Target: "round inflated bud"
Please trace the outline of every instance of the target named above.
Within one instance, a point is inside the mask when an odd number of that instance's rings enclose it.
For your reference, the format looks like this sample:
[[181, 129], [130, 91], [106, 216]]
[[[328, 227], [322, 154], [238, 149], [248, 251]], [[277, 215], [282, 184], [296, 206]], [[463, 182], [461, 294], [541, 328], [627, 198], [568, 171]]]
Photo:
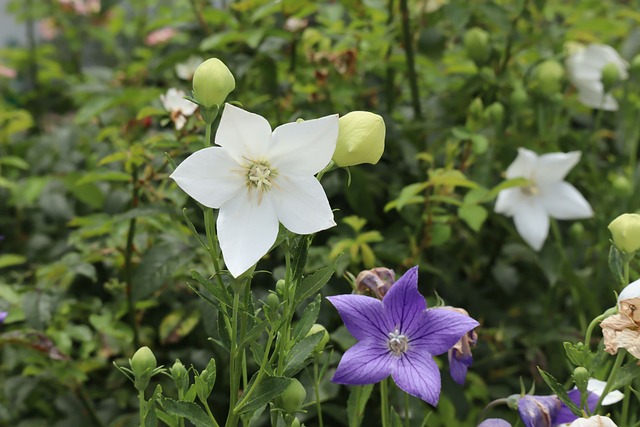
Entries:
[[485, 114], [488, 120], [496, 126], [499, 127], [503, 124], [505, 111], [503, 105], [499, 102], [495, 102], [486, 107]]
[[336, 147], [332, 158], [338, 166], [343, 167], [356, 165], [365, 163], [374, 164], [378, 163], [383, 153], [386, 133], [386, 127], [383, 118], [376, 114], [365, 111], [353, 111], [339, 118], [339, 129]]
[[198, 66], [193, 75], [193, 96], [201, 105], [208, 108], [221, 105], [227, 97], [229, 93], [235, 89], [235, 80], [232, 74], [228, 68], [223, 62], [216, 58], [210, 58]]
[[613, 242], [617, 249], [625, 253], [630, 254], [634, 253], [640, 249], [640, 215], [633, 213], [632, 214], [626, 213], [617, 217], [609, 224], [608, 228], [611, 233]]
[[613, 63], [608, 63], [603, 67], [602, 72], [602, 81], [604, 88], [605, 92], [609, 91], [617, 84], [620, 79], [620, 72], [617, 65]]
[[590, 376], [590, 375], [587, 369], [583, 367], [578, 367], [574, 369], [573, 375], [573, 379], [578, 389], [582, 393], [586, 393]]
[[318, 343], [314, 348], [314, 352], [322, 352], [324, 349], [330, 338], [329, 333], [323, 325], [318, 324], [314, 324], [311, 328], [307, 334], [307, 336], [313, 335], [317, 333], [323, 332], [322, 337]]
[[279, 299], [277, 294], [273, 293], [270, 293], [267, 297], [266, 299], [266, 303], [269, 308], [274, 312], [278, 310], [280, 305], [280, 299]]
[[525, 89], [521, 87], [516, 87], [512, 92], [510, 96], [510, 102], [513, 107], [518, 108], [522, 107], [526, 105], [528, 101], [528, 95]]
[[147, 387], [151, 378], [153, 370], [157, 367], [157, 362], [153, 352], [148, 347], [144, 346], [137, 350], [136, 352], [130, 360], [131, 369], [134, 375], [134, 385], [138, 391], [144, 391]]
[[286, 283], [284, 279], [279, 279], [276, 283], [276, 291], [278, 296], [283, 296], [285, 292], [285, 287]]
[[614, 175], [616, 176], [610, 177], [610, 179], [614, 193], [619, 196], [626, 197], [630, 196], [633, 192], [633, 185], [627, 177], [623, 175]]
[[279, 405], [287, 414], [293, 414], [301, 408], [306, 398], [306, 391], [303, 385], [298, 380], [294, 378], [287, 388], [285, 390], [279, 397]]
[[468, 30], [465, 34], [463, 40], [463, 44], [466, 55], [477, 64], [481, 65], [486, 62], [489, 57], [490, 52], [489, 33], [482, 29], [477, 27], [475, 27]]
[[170, 369], [170, 373], [175, 383], [177, 388], [184, 393], [188, 392], [189, 386], [189, 378], [188, 371], [178, 358]]
[[563, 66], [558, 62], [554, 60], [545, 60], [536, 67], [533, 74], [534, 80], [533, 79], [534, 89], [541, 94], [547, 96], [551, 96], [560, 92], [561, 92], [562, 80], [565, 74]]

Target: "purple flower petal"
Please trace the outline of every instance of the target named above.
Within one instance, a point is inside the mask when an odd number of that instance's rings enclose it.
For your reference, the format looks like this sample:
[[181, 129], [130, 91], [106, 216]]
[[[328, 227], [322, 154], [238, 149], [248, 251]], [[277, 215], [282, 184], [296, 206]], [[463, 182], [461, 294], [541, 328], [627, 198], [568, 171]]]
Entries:
[[346, 327], [349, 331], [356, 339], [361, 340], [368, 338], [375, 337], [382, 340], [387, 340], [389, 332], [393, 331], [393, 326], [385, 315], [382, 302], [374, 298], [361, 295], [337, 295], [339, 296], [326, 297], [337, 309]]
[[543, 396], [525, 395], [518, 400], [518, 411], [521, 419], [526, 427], [552, 427], [557, 412], [562, 405], [560, 400], [555, 396]]
[[457, 383], [461, 385], [465, 383], [466, 376], [468, 368], [472, 365], [473, 360], [472, 356], [462, 356], [455, 350], [449, 352], [449, 358], [450, 374], [453, 380]]
[[387, 377], [391, 374], [395, 358], [383, 341], [372, 339], [366, 339], [357, 343], [344, 353], [341, 359], [338, 367], [331, 381], [338, 384], [355, 385], [362, 385], [376, 383]]
[[[557, 412], [554, 421], [554, 426], [574, 422], [578, 417], [563, 403], [560, 408]], [[595, 410], [599, 397], [596, 393], [590, 392], [587, 398], [587, 405], [592, 413]], [[569, 398], [577, 405], [580, 406], [581, 404], [581, 398], [580, 391], [574, 388], [574, 389], [568, 391]]]
[[4, 320], [5, 320], [9, 313], [5, 311], [0, 311], [0, 325], [3, 324]]
[[398, 328], [401, 332], [406, 333], [415, 323], [420, 321], [418, 317], [426, 308], [426, 302], [424, 298], [420, 293], [417, 286], [418, 282], [418, 267], [416, 266], [407, 271], [390, 289], [384, 297], [383, 302], [387, 315], [393, 324], [394, 328]]
[[510, 423], [502, 419], [492, 418], [485, 420], [476, 427], [511, 427]]
[[462, 336], [479, 325], [477, 321], [469, 317], [448, 309], [440, 308], [426, 310], [415, 322], [411, 324], [411, 328], [402, 331], [410, 339], [410, 346], [428, 352], [432, 355], [438, 355], [446, 352], [457, 343]]
[[441, 388], [441, 382], [440, 373], [437, 365], [430, 355], [417, 351], [410, 350], [400, 357], [395, 356], [396, 362], [392, 372], [392, 376], [398, 387], [404, 391], [423, 400], [431, 405], [436, 406], [438, 402]]

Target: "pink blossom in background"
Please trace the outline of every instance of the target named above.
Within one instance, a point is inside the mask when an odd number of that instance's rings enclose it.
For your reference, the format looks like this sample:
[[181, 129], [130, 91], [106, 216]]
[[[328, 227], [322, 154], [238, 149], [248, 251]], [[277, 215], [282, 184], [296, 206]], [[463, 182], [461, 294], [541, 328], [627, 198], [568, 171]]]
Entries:
[[17, 72], [13, 69], [2, 65], [0, 63], [0, 76], [5, 77], [9, 79], [13, 79], [17, 76]]
[[54, 19], [50, 18], [46, 18], [38, 23], [38, 31], [43, 40], [47, 40], [48, 41], [52, 40], [57, 36], [59, 32]]
[[94, 14], [100, 12], [101, 8], [101, 4], [100, 0], [58, 0], [59, 4], [71, 10], [80, 15], [85, 15]]
[[145, 43], [150, 46], [158, 45], [167, 41], [171, 39], [177, 32], [174, 28], [168, 27], [164, 27], [154, 31], [148, 34], [145, 39]]

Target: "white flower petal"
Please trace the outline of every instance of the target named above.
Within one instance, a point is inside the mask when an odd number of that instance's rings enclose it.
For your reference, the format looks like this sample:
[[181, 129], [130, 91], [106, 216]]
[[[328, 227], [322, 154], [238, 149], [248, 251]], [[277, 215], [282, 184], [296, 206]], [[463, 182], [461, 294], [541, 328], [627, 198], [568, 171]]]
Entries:
[[560, 182], [540, 188], [540, 194], [539, 198], [549, 215], [554, 218], [563, 220], [572, 219], [581, 219], [593, 217], [593, 210], [588, 202], [573, 185], [566, 182]]
[[618, 303], [625, 300], [635, 298], [640, 298], [640, 279], [631, 283], [624, 288], [620, 293], [618, 297]]
[[224, 109], [216, 135], [215, 142], [222, 147], [239, 165], [243, 165], [247, 164], [247, 160], [258, 162], [267, 160], [268, 147], [271, 139], [271, 128], [266, 119], [256, 114], [248, 112], [230, 104], [225, 104]]
[[499, 192], [494, 209], [496, 213], [499, 213], [509, 217], [514, 215], [516, 206], [521, 203], [524, 196], [520, 188], [509, 188]]
[[242, 191], [235, 197], [229, 200], [221, 206], [217, 221], [217, 228], [220, 245], [225, 263], [228, 269], [234, 277], [238, 277], [259, 261], [268, 251], [276, 240], [279, 226], [277, 217], [273, 206], [269, 198], [263, 197], [258, 203], [257, 192]]
[[[588, 380], [587, 390], [601, 396], [604, 391], [605, 385], [606, 387], [606, 382], [592, 378]], [[614, 404], [620, 401], [624, 398], [624, 394], [618, 390], [615, 390], [608, 393], [602, 401], [602, 405], [606, 406]]]
[[182, 114], [186, 116], [190, 116], [195, 112], [198, 107], [198, 105], [186, 99], [182, 98], [180, 103], [180, 107], [179, 109], [182, 113]]
[[528, 197], [525, 201], [518, 206], [514, 213], [514, 222], [517, 230], [521, 236], [534, 250], [538, 251], [541, 249], [548, 234], [549, 226], [549, 218], [544, 208], [540, 202], [536, 197]]
[[246, 184], [246, 180], [239, 167], [221, 147], [211, 147], [197, 151], [185, 159], [170, 176], [186, 193], [200, 203], [211, 208], [218, 208], [242, 190]]
[[274, 183], [275, 189], [269, 191], [268, 196], [272, 201], [278, 218], [287, 229], [298, 234], [311, 234], [335, 226], [334, 217], [326, 195], [322, 186], [314, 176], [279, 176]]
[[269, 159], [275, 167], [284, 171], [288, 174], [297, 175], [315, 174], [322, 170], [330, 162], [336, 147], [338, 132], [338, 115], [330, 115], [322, 118], [300, 122], [284, 124], [274, 130], [271, 145], [269, 149]]
[[174, 121], [176, 130], [180, 130], [184, 127], [187, 122], [187, 118], [182, 115], [177, 115]]
[[578, 98], [580, 102], [589, 107], [596, 109], [601, 109], [607, 111], [617, 111], [619, 108], [619, 104], [611, 94], [604, 94], [604, 87], [600, 81], [596, 81], [589, 84], [577, 83], [576, 86], [578, 89]]
[[519, 148], [517, 157], [506, 170], [506, 178], [511, 179], [521, 177], [531, 179], [536, 166], [538, 156], [536, 153], [525, 148]]
[[552, 153], [540, 155], [537, 161], [537, 165], [534, 179], [538, 185], [544, 185], [552, 183], [556, 183], [562, 181], [572, 168], [579, 162], [581, 155], [580, 150], [567, 153]]

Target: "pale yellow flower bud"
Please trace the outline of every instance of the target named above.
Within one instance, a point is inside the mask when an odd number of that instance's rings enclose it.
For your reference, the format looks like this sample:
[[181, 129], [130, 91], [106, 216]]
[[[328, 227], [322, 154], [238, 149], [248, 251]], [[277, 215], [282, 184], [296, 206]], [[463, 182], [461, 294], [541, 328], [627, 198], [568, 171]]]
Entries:
[[193, 97], [203, 106], [209, 108], [223, 103], [230, 92], [235, 89], [235, 80], [232, 74], [228, 68], [223, 62], [216, 58], [210, 58], [198, 66], [193, 76]]
[[383, 153], [386, 130], [385, 124], [382, 117], [374, 113], [363, 111], [354, 111], [345, 115], [339, 119], [339, 131], [336, 149], [333, 155], [333, 159], [337, 165], [343, 167], [356, 165], [364, 163], [376, 164], [380, 159]]
[[630, 214], [626, 213], [619, 216], [610, 223], [608, 227], [612, 235], [614, 245], [621, 251], [625, 253], [634, 253], [640, 249], [640, 215], [636, 214]]

